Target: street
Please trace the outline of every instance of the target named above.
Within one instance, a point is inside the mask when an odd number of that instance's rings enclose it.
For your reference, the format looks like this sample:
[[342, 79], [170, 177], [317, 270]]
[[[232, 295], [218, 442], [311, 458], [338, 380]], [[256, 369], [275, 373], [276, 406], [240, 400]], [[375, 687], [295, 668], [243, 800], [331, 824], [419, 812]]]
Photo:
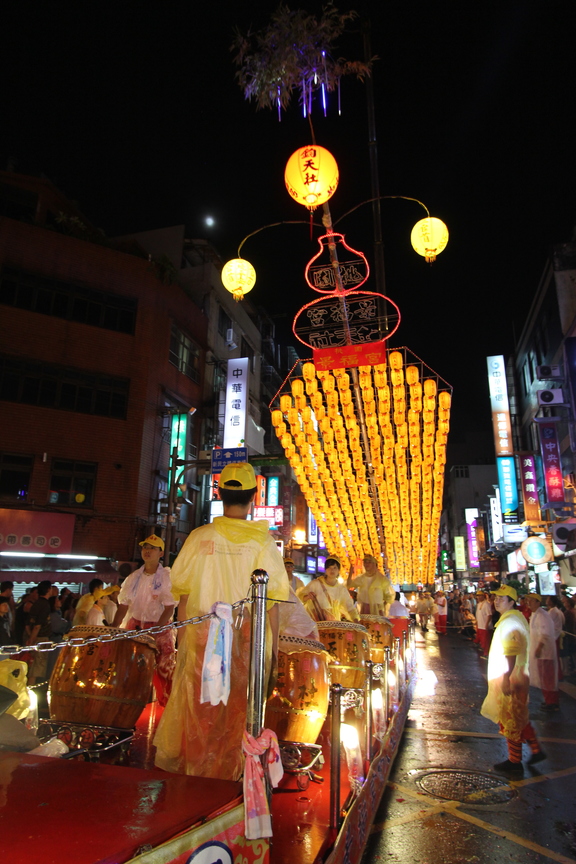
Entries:
[[576, 753], [575, 676], [560, 684], [560, 712], [550, 716], [539, 710], [541, 691], [530, 688], [530, 718], [548, 758], [535, 766], [528, 767], [529, 748], [524, 744], [524, 778], [514, 782], [496, 774], [491, 766], [507, 757], [505, 741], [497, 732], [495, 725], [478, 713], [486, 692], [486, 661], [479, 658], [476, 646], [454, 631], [439, 637], [432, 627], [424, 634], [417, 628], [419, 680], [406, 726], [404, 738], [385, 792], [364, 854], [363, 863], [409, 861], [418, 864], [459, 864], [463, 862], [529, 862], [539, 864], [550, 861], [576, 863], [576, 818], [575, 797]]

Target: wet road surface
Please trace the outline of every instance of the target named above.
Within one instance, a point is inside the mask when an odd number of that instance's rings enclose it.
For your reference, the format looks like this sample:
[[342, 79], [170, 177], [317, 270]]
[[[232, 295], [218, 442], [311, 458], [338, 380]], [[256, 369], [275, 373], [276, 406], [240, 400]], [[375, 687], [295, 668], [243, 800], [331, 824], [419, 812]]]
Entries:
[[462, 862], [544, 864], [551, 861], [576, 864], [576, 677], [561, 684], [560, 711], [550, 716], [539, 710], [541, 691], [530, 688], [530, 718], [548, 758], [534, 766], [527, 766], [529, 748], [524, 744], [524, 779], [512, 781], [494, 771], [493, 764], [508, 758], [505, 740], [496, 732], [497, 726], [479, 714], [486, 691], [486, 661], [481, 659], [477, 647], [456, 633], [438, 637], [432, 626], [428, 632], [417, 631], [419, 679], [402, 743], [368, 841], [362, 864], [399, 861], [414, 864], [458, 864]]

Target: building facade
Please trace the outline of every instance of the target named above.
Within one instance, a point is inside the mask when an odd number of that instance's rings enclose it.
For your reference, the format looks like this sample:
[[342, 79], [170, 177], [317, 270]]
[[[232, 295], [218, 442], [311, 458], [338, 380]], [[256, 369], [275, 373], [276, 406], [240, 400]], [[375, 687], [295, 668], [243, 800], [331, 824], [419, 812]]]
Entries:
[[[167, 496], [171, 428], [174, 415], [190, 417], [185, 445], [187, 457], [198, 453], [200, 425], [194, 418], [202, 403], [208, 327], [208, 317], [179, 285], [168, 280], [161, 261], [150, 260], [140, 248], [108, 242], [49, 181], [0, 172], [0, 351], [0, 397], [3, 419], [0, 435], [0, 508], [2, 512], [2, 551], [23, 551], [20, 540], [34, 535], [34, 523], [46, 515], [73, 518], [73, 533], [61, 551], [101, 556], [118, 561], [134, 561], [139, 543], [162, 519], [162, 503]], [[189, 527], [196, 523], [197, 484], [192, 481], [187, 498]], [[25, 519], [28, 529], [11, 530], [14, 519]]]

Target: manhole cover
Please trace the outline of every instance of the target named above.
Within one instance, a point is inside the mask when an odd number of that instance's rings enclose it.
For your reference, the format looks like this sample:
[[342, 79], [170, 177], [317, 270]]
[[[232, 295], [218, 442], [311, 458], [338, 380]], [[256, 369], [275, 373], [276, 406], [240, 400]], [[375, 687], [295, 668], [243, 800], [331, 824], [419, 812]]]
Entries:
[[487, 806], [507, 803], [516, 795], [515, 791], [503, 778], [493, 775], [476, 772], [453, 770], [447, 769], [428, 772], [419, 777], [417, 781], [418, 786], [425, 792], [436, 797], [478, 806]]

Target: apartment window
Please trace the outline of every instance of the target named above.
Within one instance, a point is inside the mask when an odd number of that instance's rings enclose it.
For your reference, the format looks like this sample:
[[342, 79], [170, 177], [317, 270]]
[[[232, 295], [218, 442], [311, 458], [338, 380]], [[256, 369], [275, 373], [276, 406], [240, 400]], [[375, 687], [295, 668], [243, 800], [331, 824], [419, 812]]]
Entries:
[[530, 368], [528, 360], [526, 360], [523, 367], [523, 382], [525, 394], [526, 396], [530, 392], [531, 384], [530, 372]]
[[11, 357], [0, 357], [0, 400], [103, 416], [119, 419], [126, 419], [130, 380], [70, 369]]
[[198, 345], [188, 336], [173, 324], [171, 331], [169, 357], [169, 361], [173, 365], [193, 381], [199, 382], [199, 360], [200, 350]]
[[254, 373], [255, 369], [255, 356], [254, 351], [250, 345], [244, 337], [242, 337], [241, 342], [241, 356], [249, 358], [249, 368], [250, 372]]
[[97, 468], [97, 463], [82, 462], [69, 460], [55, 459], [52, 464], [49, 499], [49, 503], [53, 505], [76, 507], [92, 507]]
[[232, 328], [232, 323], [231, 319], [222, 307], [219, 307], [218, 326], [218, 332], [225, 340], [227, 336], [227, 331]]
[[537, 359], [534, 351], [530, 351], [529, 358], [530, 363], [531, 381], [537, 380]]
[[0, 497], [14, 501], [23, 502], [27, 501], [30, 481], [34, 461], [32, 456], [25, 456], [18, 454], [0, 453]]
[[134, 334], [137, 308], [137, 300], [80, 286], [6, 267], [2, 271], [0, 282], [0, 303], [17, 308], [128, 334]]
[[453, 469], [455, 477], [460, 478], [469, 478], [469, 469], [467, 465], [456, 465]]

